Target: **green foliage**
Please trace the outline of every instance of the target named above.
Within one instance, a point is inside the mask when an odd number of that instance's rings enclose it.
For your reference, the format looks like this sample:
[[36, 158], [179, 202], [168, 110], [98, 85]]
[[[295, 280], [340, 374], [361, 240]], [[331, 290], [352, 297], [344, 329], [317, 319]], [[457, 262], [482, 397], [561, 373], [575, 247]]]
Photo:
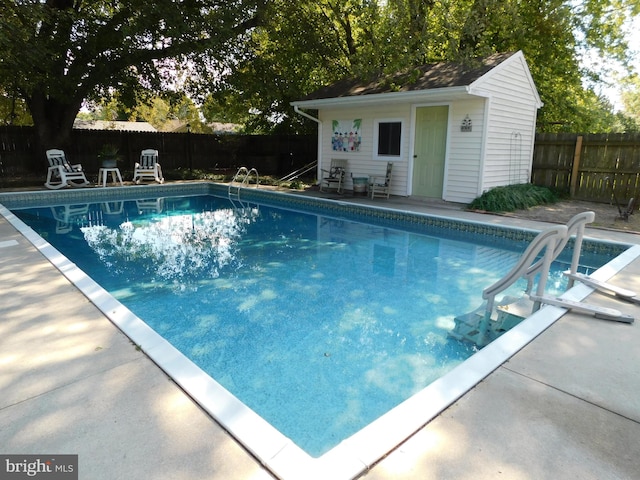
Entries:
[[119, 95], [115, 95], [108, 101], [104, 101], [97, 105], [91, 105], [93, 108], [90, 114], [82, 114], [86, 118], [92, 120], [121, 121], [145, 121], [149, 123], [159, 131], [174, 131], [181, 126], [183, 131], [187, 131], [185, 125], [189, 125], [190, 131], [194, 133], [211, 133], [211, 129], [201, 121], [199, 110], [192, 100], [184, 94], [174, 94], [154, 97], [132, 108], [127, 107], [120, 102]]
[[[67, 140], [75, 118], [84, 100], [99, 102], [117, 91], [120, 104], [130, 108], [173, 86], [185, 69], [191, 67], [202, 76], [215, 75], [222, 60], [240, 53], [245, 44], [246, 33], [258, 24], [264, 0], [240, 0], [229, 2], [202, 0], [179, 2], [168, 0], [145, 1], [139, 0], [123, 1], [101, 0], [89, 2], [55, 1], [17, 1], [0, 0], [0, 49], [2, 56], [0, 63], [0, 87], [11, 95], [17, 94], [26, 102], [43, 146], [62, 145]], [[183, 75], [188, 88], [190, 75]]]
[[[624, 119], [614, 114], [610, 105], [583, 84], [588, 77], [592, 86], [601, 82], [604, 63], [584, 71], [581, 60], [586, 51], [598, 53], [602, 58], [614, 60], [626, 68], [630, 52], [623, 39], [622, 22], [631, 15], [631, 9], [619, 0], [586, 0], [580, 3], [563, 0], [463, 0], [436, 2], [432, 1], [392, 0], [373, 2], [366, 0], [347, 0], [340, 2], [329, 0], [272, 0], [263, 25], [252, 32], [249, 53], [234, 63], [228, 76], [211, 85], [213, 102], [220, 112], [232, 112], [236, 119], [243, 118], [248, 132], [295, 131], [314, 130], [316, 126], [294, 114], [289, 104], [316, 89], [346, 77], [368, 78], [381, 73], [390, 73], [435, 61], [467, 60], [499, 51], [523, 50], [544, 105], [539, 114], [540, 131], [550, 132], [569, 131], [589, 132], [616, 131], [627, 128]], [[635, 0], [631, 7], [638, 8]]]
[[198, 180], [204, 180], [218, 182], [227, 182], [231, 181], [233, 174], [226, 172], [211, 172], [199, 169], [191, 169], [193, 170], [179, 168], [177, 169], [163, 169], [163, 174], [166, 180], [171, 181]]
[[117, 158], [119, 153], [119, 149], [118, 145], [112, 144], [104, 144], [98, 153], [98, 158], [103, 159], [108, 159]]
[[[466, 60], [500, 51], [523, 50], [545, 107], [539, 112], [540, 131], [628, 131], [634, 124], [627, 116], [615, 115], [610, 105], [593, 92], [604, 74], [621, 66], [623, 79], [629, 66], [630, 50], [623, 38], [623, 22], [640, 10], [640, 1], [606, 0], [445, 0], [441, 1], [389, 0], [238, 0], [225, 2], [206, 0], [183, 2], [160, 0], [154, 2], [98, 0], [93, 2], [0, 0], [0, 114], [18, 124], [24, 120], [15, 113], [28, 108], [43, 143], [60, 143], [84, 101], [103, 106], [114, 96], [116, 108], [108, 116], [143, 118], [156, 126], [173, 117], [188, 118], [194, 132], [201, 126], [198, 116], [184, 101], [183, 90], [202, 107], [206, 120], [245, 124], [245, 132], [315, 132], [316, 125], [293, 112], [290, 102], [345, 77], [367, 78], [437, 61]], [[596, 52], [603, 61], [584, 71], [581, 61], [586, 52]], [[176, 97], [166, 106], [157, 103], [162, 94]], [[21, 103], [10, 102], [7, 108], [5, 100], [21, 97]]]
[[263, 26], [253, 31], [248, 45], [251, 49], [248, 54], [230, 59], [229, 75], [209, 83], [211, 94], [205, 103], [203, 112], [207, 120], [241, 122], [245, 125], [245, 132], [254, 133], [315, 131], [315, 124], [310, 125], [301, 117], [293, 112], [289, 104], [311, 91], [346, 75], [351, 71], [350, 56], [353, 40], [345, 30], [353, 26], [354, 17], [348, 11], [355, 2], [304, 1], [272, 0], [263, 18]]
[[625, 87], [622, 93], [622, 101], [624, 105], [627, 119], [628, 118], [627, 131], [640, 132], [640, 77], [635, 76], [628, 79], [625, 85]]
[[480, 210], [492, 212], [508, 212], [525, 209], [538, 205], [554, 203], [558, 200], [557, 196], [548, 188], [535, 186], [531, 184], [521, 184], [517, 185], [505, 186], [494, 188], [484, 193], [469, 204], [468, 208], [474, 210]]
[[[232, 181], [235, 175], [235, 170], [218, 171], [214, 172], [198, 169], [188, 170], [190, 169], [169, 169], [163, 172], [166, 179], [170, 181], [199, 180], [211, 181], [221, 183], [228, 183]], [[297, 179], [290, 182], [281, 182], [277, 176], [269, 175], [264, 175], [259, 177], [259, 182], [261, 186], [273, 186], [298, 190], [302, 190], [314, 182], [310, 178], [308, 184], [302, 179]], [[255, 180], [251, 179], [250, 184], [255, 185]]]
[[7, 94], [0, 84], [0, 125], [16, 125], [21, 126], [32, 125], [33, 123], [24, 100], [15, 94]]

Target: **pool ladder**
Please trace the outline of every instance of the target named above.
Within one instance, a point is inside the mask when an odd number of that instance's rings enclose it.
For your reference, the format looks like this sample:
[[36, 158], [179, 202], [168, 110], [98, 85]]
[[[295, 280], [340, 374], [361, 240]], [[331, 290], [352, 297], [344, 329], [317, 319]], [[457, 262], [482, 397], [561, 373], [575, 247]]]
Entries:
[[[552, 305], [593, 315], [597, 318], [632, 324], [634, 318], [615, 309], [590, 304], [565, 298], [546, 295], [545, 288], [552, 262], [561, 254], [571, 237], [575, 234], [570, 270], [563, 274], [569, 278], [568, 288], [571, 288], [576, 280], [584, 283], [598, 290], [614, 293], [623, 299], [635, 303], [640, 303], [640, 297], [631, 291], [593, 280], [577, 272], [586, 224], [594, 221], [595, 213], [590, 211], [575, 215], [567, 224], [551, 227], [538, 234], [532, 241], [520, 258], [519, 262], [501, 279], [485, 289], [482, 294], [485, 304], [472, 312], [454, 318], [455, 328], [448, 333], [451, 337], [483, 347], [506, 331], [537, 311], [543, 304]], [[516, 298], [506, 297], [499, 303], [495, 301], [497, 295], [503, 292], [521, 278], [527, 279], [526, 296]], [[534, 279], [538, 277], [537, 290], [533, 293]], [[495, 306], [497, 311], [497, 317], [493, 315]]]
[[249, 185], [249, 181], [253, 174], [255, 177], [255, 185], [257, 189], [259, 185], [259, 176], [257, 170], [254, 168], [248, 169], [242, 165], [238, 170], [230, 183], [228, 187], [228, 196], [230, 200], [240, 200], [240, 194], [241, 188]]

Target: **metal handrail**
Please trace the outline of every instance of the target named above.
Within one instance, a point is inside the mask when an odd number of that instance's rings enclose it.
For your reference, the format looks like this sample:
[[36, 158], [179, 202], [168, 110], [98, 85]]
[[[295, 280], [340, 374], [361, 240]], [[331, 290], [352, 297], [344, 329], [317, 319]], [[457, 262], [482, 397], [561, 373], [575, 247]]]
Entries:
[[[256, 168], [251, 168], [250, 170], [243, 166], [241, 166], [238, 170], [229, 184], [228, 189], [228, 196], [230, 199], [234, 198], [239, 200], [241, 187], [248, 186], [251, 175], [255, 175], [256, 180], [255, 183], [257, 189], [259, 186], [259, 176], [258, 172]], [[238, 180], [242, 177], [241, 181]], [[231, 190], [235, 189], [235, 191]]]
[[278, 184], [281, 184], [282, 182], [289, 181], [293, 180], [317, 167], [319, 161], [315, 160], [292, 172], [286, 175], [278, 180]]

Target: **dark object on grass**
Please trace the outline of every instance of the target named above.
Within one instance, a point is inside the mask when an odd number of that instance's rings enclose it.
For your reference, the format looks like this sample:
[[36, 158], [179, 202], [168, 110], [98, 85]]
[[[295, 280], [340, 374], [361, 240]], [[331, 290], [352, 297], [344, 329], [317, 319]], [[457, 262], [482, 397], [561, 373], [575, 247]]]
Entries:
[[637, 206], [637, 202], [636, 198], [631, 198], [628, 203], [625, 210], [623, 210], [616, 196], [614, 187], [612, 182], [609, 177], [605, 177], [605, 181], [606, 181], [611, 185], [612, 195], [620, 216], [616, 217], [628, 222], [629, 221], [629, 217], [635, 210]]

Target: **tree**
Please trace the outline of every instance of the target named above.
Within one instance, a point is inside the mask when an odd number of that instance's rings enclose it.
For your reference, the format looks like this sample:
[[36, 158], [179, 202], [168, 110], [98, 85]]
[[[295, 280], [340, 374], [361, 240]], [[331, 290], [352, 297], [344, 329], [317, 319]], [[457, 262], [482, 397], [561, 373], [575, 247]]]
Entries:
[[633, 131], [640, 132], [640, 77], [634, 76], [627, 80], [625, 87], [621, 95], [625, 113], [630, 120], [627, 125], [627, 131]]
[[193, 101], [183, 93], [181, 94], [173, 93], [169, 95], [156, 96], [132, 108], [125, 106], [119, 99], [117, 92], [108, 100], [103, 101], [97, 105], [92, 105], [90, 112], [82, 112], [78, 114], [78, 118], [89, 120], [122, 121], [144, 121], [149, 123], [159, 131], [175, 131], [179, 128], [186, 130], [188, 124], [190, 132], [197, 133], [211, 133], [212, 129], [202, 122], [200, 118], [200, 111]]
[[[272, 0], [264, 24], [252, 32], [251, 52], [239, 60], [228, 76], [216, 85], [213, 104], [247, 117], [246, 125], [249, 131], [299, 130], [310, 126], [292, 111], [289, 103], [320, 87], [346, 77], [364, 78], [436, 61], [468, 61], [500, 51], [523, 50], [545, 105], [540, 113], [540, 127], [548, 131], [568, 130], [591, 131], [595, 128], [614, 128], [619, 122], [606, 102], [601, 102], [591, 87], [602, 80], [600, 68], [584, 69], [582, 59], [588, 52], [619, 61], [626, 70], [629, 52], [623, 37], [622, 23], [633, 14], [632, 8], [640, 9], [638, 0], [628, 5], [619, 0], [473, 0], [388, 0], [384, 1], [360, 0]], [[585, 87], [585, 78], [592, 80]], [[258, 114], [249, 115], [251, 109]]]
[[358, 40], [353, 33], [362, 31], [358, 16], [362, 11], [355, 0], [304, 0], [293, 2], [286, 0], [274, 0], [269, 3], [262, 27], [253, 31], [248, 54], [234, 59], [234, 63], [227, 68], [230, 74], [211, 87], [213, 93], [205, 103], [204, 113], [209, 121], [220, 120], [219, 114], [224, 111], [225, 118], [244, 123], [246, 131], [258, 133], [282, 131], [305, 131], [306, 124], [300, 116], [293, 114], [289, 102], [322, 85], [349, 74], [355, 69], [353, 62], [357, 61]]
[[0, 125], [18, 125], [23, 126], [28, 125], [32, 125], [32, 120], [24, 100], [14, 94], [7, 94], [0, 85]]
[[150, 94], [159, 92], [175, 81], [183, 66], [195, 65], [202, 71], [215, 72], [227, 55], [236, 55], [244, 45], [249, 32], [259, 24], [266, 0], [196, 0], [186, 1], [158, 0], [152, 2], [137, 0], [124, 1], [112, 0], [85, 1], [79, 0], [0, 0], [0, 49], [3, 53], [0, 62], [0, 85], [8, 94], [15, 94], [24, 100], [33, 119], [40, 150], [54, 146], [63, 147], [67, 144], [75, 117], [85, 101], [106, 98], [116, 90], [125, 106], [133, 106]]

